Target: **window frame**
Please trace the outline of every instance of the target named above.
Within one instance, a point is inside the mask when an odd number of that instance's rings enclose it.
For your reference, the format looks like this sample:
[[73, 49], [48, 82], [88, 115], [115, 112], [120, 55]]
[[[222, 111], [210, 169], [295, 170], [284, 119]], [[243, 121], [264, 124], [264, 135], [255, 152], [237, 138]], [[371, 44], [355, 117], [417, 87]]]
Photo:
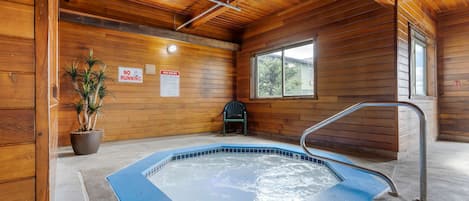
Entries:
[[[301, 41], [265, 50], [254, 53], [251, 57], [251, 75], [250, 100], [280, 100], [303, 99], [317, 99], [317, 43], [316, 38], [313, 38]], [[313, 83], [313, 95], [285, 95], [285, 64], [284, 51], [290, 49], [307, 45], [311, 45], [312, 44], [314, 45], [313, 64], [313, 77], [312, 75]], [[258, 84], [258, 65], [257, 58], [260, 56], [266, 55], [281, 51], [282, 69], [281, 67], [282, 80], [282, 84], [281, 89], [282, 93], [281, 96], [267, 97], [259, 97], [258, 94], [259, 87]]]
[[[428, 72], [429, 69], [428, 64], [428, 49], [427, 36], [413, 25], [409, 24], [409, 66], [409, 99], [418, 99], [430, 97], [429, 93]], [[423, 78], [424, 86], [423, 85], [425, 94], [416, 94], [417, 89], [416, 84], [416, 64], [415, 57], [416, 59], [415, 46], [418, 44], [424, 48], [424, 72], [425, 74]]]

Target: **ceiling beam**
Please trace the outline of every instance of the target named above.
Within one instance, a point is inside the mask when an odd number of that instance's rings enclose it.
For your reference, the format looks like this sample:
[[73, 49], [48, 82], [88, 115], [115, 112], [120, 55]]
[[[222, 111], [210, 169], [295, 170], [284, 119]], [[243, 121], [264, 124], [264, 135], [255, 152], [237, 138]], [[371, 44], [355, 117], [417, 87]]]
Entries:
[[[192, 28], [194, 28], [206, 23], [207, 22], [212, 19], [231, 9], [231, 8], [224, 6], [220, 6], [220, 7], [209, 13], [199, 18], [191, 23], [189, 27]], [[215, 4], [211, 4], [206, 7], [194, 13], [192, 16], [195, 17], [209, 9], [213, 6], [217, 5]], [[240, 1], [243, 1], [241, 0], [233, 0], [228, 3], [229, 4], [233, 6], [237, 6]]]
[[395, 3], [396, 0], [373, 0], [378, 3], [384, 7], [389, 8], [394, 7]]
[[190, 34], [178, 32], [166, 29], [138, 24], [131, 23], [118, 20], [114, 20], [109, 18], [105, 18], [89, 14], [72, 11], [65, 9], [60, 9], [60, 20], [70, 22], [86, 25], [102, 28], [120, 31], [125, 32], [141, 34], [171, 39], [185, 42], [199, 45], [222, 49], [234, 51], [239, 51], [239, 44], [234, 43], [225, 41], [198, 36]]

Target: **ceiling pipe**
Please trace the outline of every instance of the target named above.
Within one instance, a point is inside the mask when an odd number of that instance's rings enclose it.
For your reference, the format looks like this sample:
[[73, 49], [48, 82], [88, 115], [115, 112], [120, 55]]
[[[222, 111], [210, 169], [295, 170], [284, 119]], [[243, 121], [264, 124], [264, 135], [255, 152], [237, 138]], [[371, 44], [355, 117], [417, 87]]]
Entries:
[[229, 5], [229, 0], [227, 2], [227, 3], [216, 0], [208, 0], [210, 1], [217, 4], [224, 6], [237, 11], [241, 11], [241, 8], [234, 6], [230, 4]]
[[207, 10], [203, 12], [176, 28], [176, 32], [177, 31], [191, 23], [196, 20], [212, 11], [217, 8], [223, 6], [237, 11], [241, 11], [241, 8], [234, 6], [230, 5], [228, 0], [227, 2], [229, 3], [225, 3], [217, 0], [208, 0], [217, 4], [213, 6]]

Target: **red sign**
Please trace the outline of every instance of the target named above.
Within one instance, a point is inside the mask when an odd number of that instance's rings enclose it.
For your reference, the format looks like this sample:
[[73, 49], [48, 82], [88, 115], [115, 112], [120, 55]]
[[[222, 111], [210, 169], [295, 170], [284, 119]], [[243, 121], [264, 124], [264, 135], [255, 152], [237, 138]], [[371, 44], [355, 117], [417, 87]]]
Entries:
[[161, 69], [160, 74], [163, 75], [178, 76], [180, 75], [179, 71], [164, 70], [162, 70]]

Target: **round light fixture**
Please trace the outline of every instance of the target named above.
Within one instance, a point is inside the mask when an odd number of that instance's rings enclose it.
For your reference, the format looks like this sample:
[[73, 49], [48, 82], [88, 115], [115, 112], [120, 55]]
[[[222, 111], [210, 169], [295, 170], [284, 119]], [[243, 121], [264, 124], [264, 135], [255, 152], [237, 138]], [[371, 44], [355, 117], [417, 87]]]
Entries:
[[169, 45], [168, 44], [167, 51], [169, 53], [173, 53], [177, 51], [177, 46], [173, 44]]

